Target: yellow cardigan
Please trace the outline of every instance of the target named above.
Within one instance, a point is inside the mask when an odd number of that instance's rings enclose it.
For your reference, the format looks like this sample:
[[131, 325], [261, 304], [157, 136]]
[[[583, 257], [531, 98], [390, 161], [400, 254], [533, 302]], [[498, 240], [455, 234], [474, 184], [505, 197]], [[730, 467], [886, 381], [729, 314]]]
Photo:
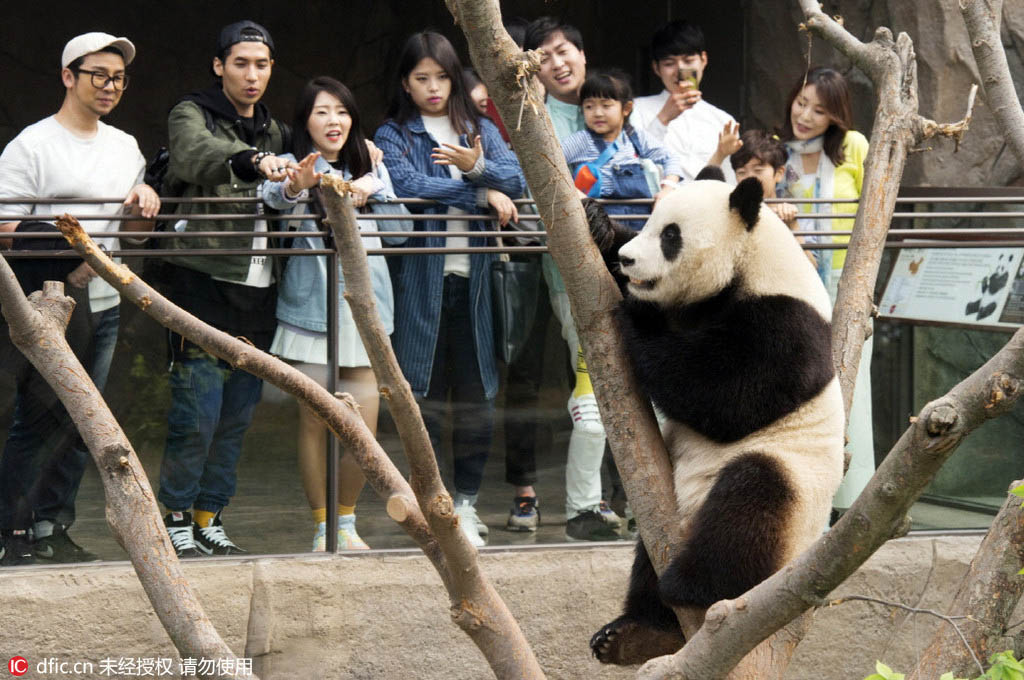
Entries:
[[[869, 143], [863, 134], [850, 129], [846, 134], [842, 145], [844, 162], [835, 168], [833, 184], [833, 199], [852, 199], [861, 197], [864, 172], [864, 160], [868, 151]], [[832, 231], [850, 231], [853, 226], [853, 219], [832, 219]], [[834, 271], [840, 271], [845, 261], [846, 250], [833, 250], [832, 267]], [[844, 204], [833, 204], [833, 212], [856, 214], [857, 203]], [[848, 243], [849, 236], [837, 236], [832, 239], [837, 243]]]

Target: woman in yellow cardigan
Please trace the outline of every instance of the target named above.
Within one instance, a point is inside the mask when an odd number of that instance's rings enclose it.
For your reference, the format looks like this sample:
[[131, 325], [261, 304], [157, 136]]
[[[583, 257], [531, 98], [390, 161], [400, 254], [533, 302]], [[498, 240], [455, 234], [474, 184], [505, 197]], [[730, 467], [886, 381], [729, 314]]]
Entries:
[[[778, 188], [779, 196], [798, 200], [810, 198], [839, 199], [858, 199], [861, 194], [868, 141], [862, 134], [852, 129], [852, 112], [848, 85], [841, 73], [826, 67], [815, 67], [798, 80], [789, 96], [781, 136], [789, 152], [784, 177]], [[856, 382], [848, 429], [851, 464], [843, 483], [834, 498], [834, 507], [842, 513], [860, 493], [874, 472], [874, 458], [871, 402], [870, 361], [873, 344], [870, 338], [864, 344]], [[816, 254], [818, 271], [834, 304], [838, 284], [846, 254], [846, 250], [818, 250]], [[799, 219], [800, 231], [849, 231], [853, 225], [852, 218], [824, 219]], [[799, 203], [803, 213], [856, 213], [856, 203]], [[849, 236], [810, 237], [807, 241], [847, 243]]]

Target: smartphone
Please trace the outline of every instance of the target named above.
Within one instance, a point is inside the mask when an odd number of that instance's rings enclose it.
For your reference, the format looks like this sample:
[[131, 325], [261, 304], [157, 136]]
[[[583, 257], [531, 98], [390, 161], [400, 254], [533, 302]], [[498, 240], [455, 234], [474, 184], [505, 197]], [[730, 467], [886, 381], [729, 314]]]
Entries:
[[699, 83], [699, 78], [697, 69], [683, 68], [678, 71], [677, 80], [677, 84], [681, 85], [685, 82], [690, 82], [694, 90], [698, 89]]

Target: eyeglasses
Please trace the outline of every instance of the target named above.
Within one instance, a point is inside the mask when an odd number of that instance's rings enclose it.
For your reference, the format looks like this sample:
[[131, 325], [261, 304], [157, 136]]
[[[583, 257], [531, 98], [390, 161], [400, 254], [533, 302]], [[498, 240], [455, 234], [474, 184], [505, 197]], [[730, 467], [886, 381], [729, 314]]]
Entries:
[[104, 89], [109, 83], [113, 84], [115, 90], [122, 91], [126, 89], [128, 85], [129, 78], [127, 74], [119, 74], [112, 76], [108, 76], [105, 72], [82, 69], [76, 69], [79, 74], [85, 73], [90, 75], [92, 86], [99, 90]]

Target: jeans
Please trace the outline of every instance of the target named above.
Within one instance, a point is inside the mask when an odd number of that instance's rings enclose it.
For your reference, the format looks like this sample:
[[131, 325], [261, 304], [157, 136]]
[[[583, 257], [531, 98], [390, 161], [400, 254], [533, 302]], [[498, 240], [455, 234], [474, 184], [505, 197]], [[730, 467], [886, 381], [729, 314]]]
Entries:
[[441, 432], [450, 402], [451, 412], [452, 447], [454, 462], [454, 488], [456, 493], [473, 496], [479, 492], [492, 441], [494, 425], [494, 399], [486, 399], [474, 346], [474, 338], [470, 310], [469, 279], [449, 274], [445, 279], [441, 314], [428, 393], [419, 400], [422, 415], [436, 455], [440, 458]]
[[[509, 365], [506, 386], [504, 417], [505, 449], [505, 482], [515, 486], [530, 486], [538, 481], [535, 452], [538, 432], [537, 413], [539, 391], [544, 374], [545, 344], [547, 329], [552, 317], [547, 286], [542, 279], [538, 291], [534, 324], [525, 348]], [[513, 261], [536, 261], [535, 256], [513, 256]], [[562, 359], [559, 355], [555, 364]]]
[[[17, 391], [12, 422], [0, 461], [0, 529], [27, 529], [35, 522], [45, 520], [71, 526], [75, 519], [74, 503], [89, 455], [71, 419], [53, 391], [38, 372], [19, 353], [4, 364], [16, 377]], [[66, 339], [86, 366], [93, 381], [101, 391], [106, 382], [117, 338], [119, 322], [119, 305], [86, 317], [74, 317], [68, 327]], [[88, 302], [86, 298], [77, 301], [79, 309], [88, 310]]]
[[251, 422], [254, 408], [260, 399], [262, 380], [197, 349], [189, 349], [186, 355], [178, 358], [173, 366], [170, 378], [172, 397], [168, 418], [168, 430], [164, 455], [161, 465], [158, 499], [170, 510], [181, 511], [189, 509], [217, 512], [228, 504], [236, 489], [236, 465], [240, 456], [243, 437]]

